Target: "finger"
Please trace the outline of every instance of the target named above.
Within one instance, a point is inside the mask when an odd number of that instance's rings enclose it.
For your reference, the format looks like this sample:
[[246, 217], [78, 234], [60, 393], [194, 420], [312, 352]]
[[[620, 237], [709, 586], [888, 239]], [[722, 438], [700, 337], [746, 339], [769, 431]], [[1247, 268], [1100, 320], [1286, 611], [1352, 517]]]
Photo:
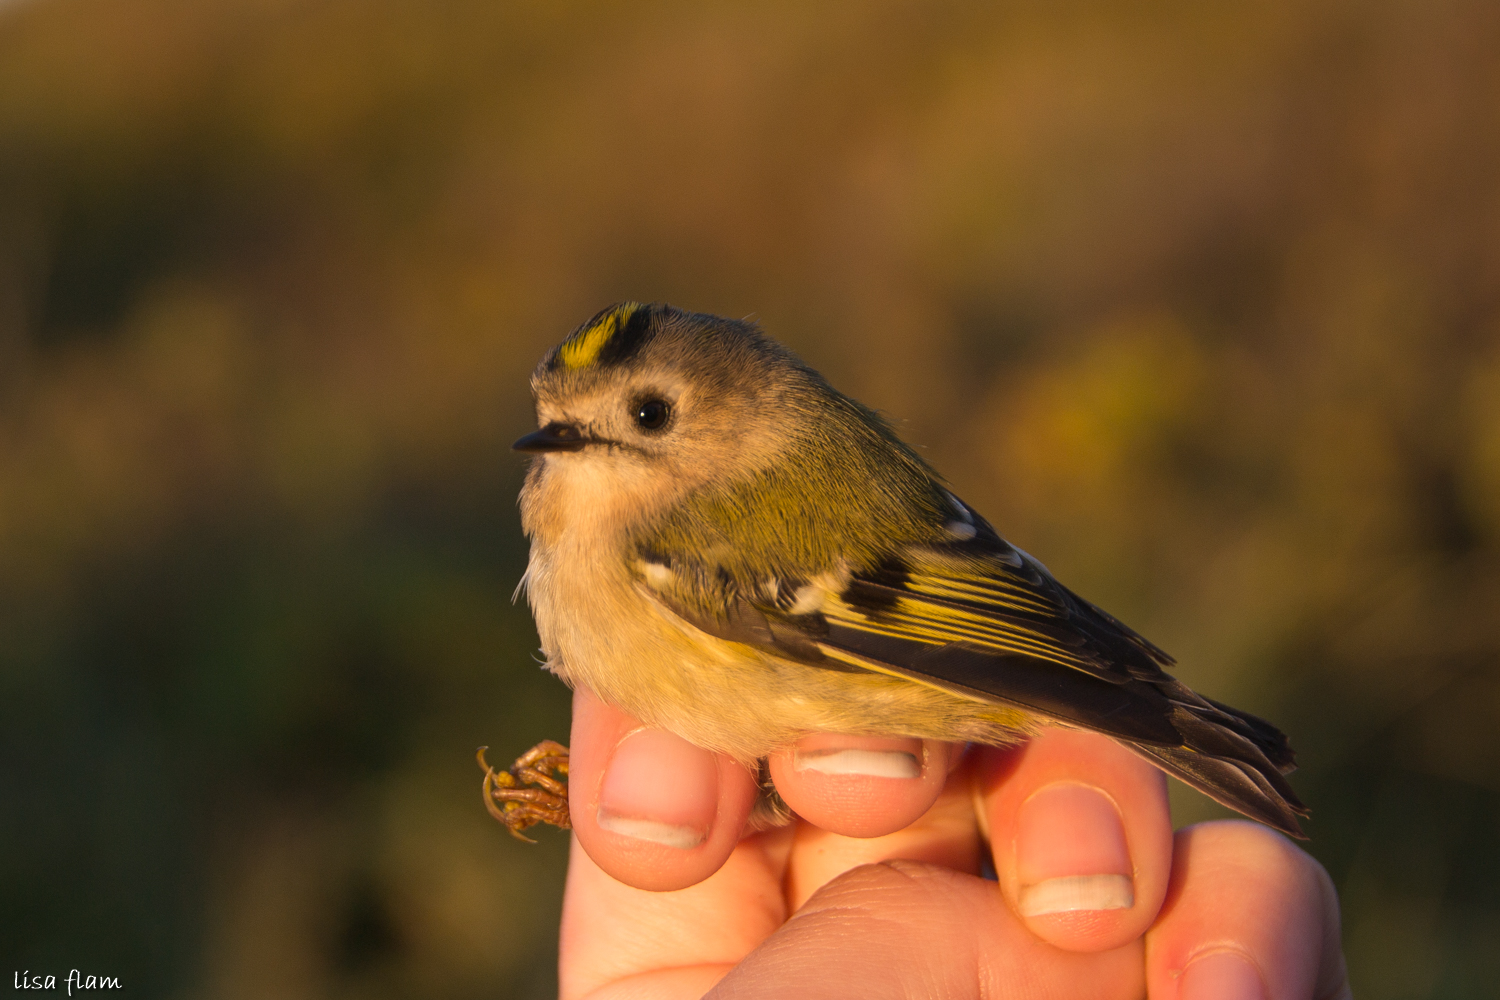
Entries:
[[559, 994], [560, 1000], [656, 997], [697, 998], [786, 921], [781, 882], [789, 830], [781, 830], [744, 839], [721, 868], [702, 882], [673, 892], [652, 892], [626, 885], [599, 868], [574, 838], [565, 893], [559, 952]]
[[1151, 1000], [1345, 1000], [1351, 996], [1341, 947], [1337, 896], [1323, 867], [1276, 832], [1256, 824], [1233, 820], [1200, 824], [1177, 833], [1168, 895], [1159, 920], [1147, 935], [1147, 976]]
[[728, 758], [698, 748], [665, 731], [646, 727], [638, 720], [606, 704], [582, 687], [575, 691], [569, 777], [570, 817], [579, 843], [602, 871], [636, 888], [660, 891], [679, 889], [701, 881], [720, 869], [736, 846], [758, 790], [756, 779], [749, 771]]
[[[983, 845], [974, 813], [971, 770], [958, 745], [939, 744], [947, 760], [933, 754], [928, 757], [933, 773], [947, 769], [949, 760], [955, 764], [934, 803], [912, 822], [897, 831], [878, 837], [850, 837], [804, 822], [796, 823], [784, 881], [789, 909], [798, 909], [819, 887], [852, 868], [897, 858], [929, 863], [969, 874], [979, 874]], [[821, 821], [833, 826], [843, 826], [837, 813], [821, 816]], [[869, 802], [857, 796], [850, 810], [867, 808]]]
[[1006, 900], [1033, 933], [1057, 947], [1078, 951], [1113, 949], [1142, 935], [1155, 919], [1165, 894], [1171, 862], [1172, 833], [1164, 779], [1158, 770], [1106, 736], [1050, 727], [1023, 744], [1009, 748], [983, 748], [976, 761], [981, 814], [987, 825], [997, 875]]
[[1079, 953], [1061, 951], [1037, 939], [1012, 914], [991, 882], [943, 868], [907, 861], [894, 861], [849, 871], [819, 891], [792, 919], [727, 975], [707, 996], [715, 998], [810, 996], [867, 1000], [916, 996], [1005, 999], [1063, 995], [1078, 1000], [1124, 1000], [1141, 996], [1144, 990], [1141, 946], [1137, 941], [1109, 952]]
[[801, 739], [792, 749], [769, 757], [770, 773], [780, 796], [801, 818], [825, 830], [853, 838], [883, 837], [909, 826], [930, 809], [945, 786], [949, 774], [963, 753], [963, 745], [930, 740], [816, 733]]

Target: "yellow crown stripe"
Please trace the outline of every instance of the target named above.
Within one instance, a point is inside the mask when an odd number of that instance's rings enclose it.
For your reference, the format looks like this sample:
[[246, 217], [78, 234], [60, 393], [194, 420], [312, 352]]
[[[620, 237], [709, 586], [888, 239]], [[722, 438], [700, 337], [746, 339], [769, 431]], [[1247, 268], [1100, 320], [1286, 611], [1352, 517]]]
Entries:
[[630, 317], [640, 308], [639, 304], [631, 302], [623, 305], [608, 313], [595, 323], [571, 337], [563, 344], [559, 352], [559, 359], [568, 370], [575, 370], [587, 367], [595, 363], [606, 345], [629, 321]]

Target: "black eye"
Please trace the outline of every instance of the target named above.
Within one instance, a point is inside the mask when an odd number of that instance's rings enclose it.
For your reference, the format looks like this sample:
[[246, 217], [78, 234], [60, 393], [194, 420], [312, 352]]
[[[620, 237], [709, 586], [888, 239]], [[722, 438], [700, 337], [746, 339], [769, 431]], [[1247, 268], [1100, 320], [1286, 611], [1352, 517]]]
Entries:
[[653, 431], [658, 430], [665, 426], [670, 416], [670, 406], [666, 401], [659, 399], [648, 399], [637, 405], [635, 416], [636, 423], [643, 429]]

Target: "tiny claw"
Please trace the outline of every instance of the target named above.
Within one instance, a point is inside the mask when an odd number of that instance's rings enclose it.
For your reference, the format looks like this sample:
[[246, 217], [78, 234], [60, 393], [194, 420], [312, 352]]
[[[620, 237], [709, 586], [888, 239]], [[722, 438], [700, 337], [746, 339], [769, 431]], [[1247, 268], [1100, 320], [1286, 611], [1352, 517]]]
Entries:
[[493, 795], [495, 771], [488, 769], [483, 782], [484, 800], [487, 809], [494, 818], [504, 824], [509, 825], [505, 815], [496, 804]]

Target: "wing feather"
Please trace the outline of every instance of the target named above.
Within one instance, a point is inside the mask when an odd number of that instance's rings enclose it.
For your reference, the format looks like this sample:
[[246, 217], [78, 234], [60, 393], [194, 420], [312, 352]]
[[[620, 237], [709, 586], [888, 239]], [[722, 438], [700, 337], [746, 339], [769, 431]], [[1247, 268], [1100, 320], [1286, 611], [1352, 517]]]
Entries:
[[652, 552], [648, 558], [665, 561], [678, 576], [696, 582], [688, 591], [657, 590], [673, 610], [698, 627], [723, 639], [748, 643], [817, 667], [891, 673], [974, 701], [1020, 708], [1046, 720], [1107, 734], [1218, 801], [1295, 836], [1302, 836], [1296, 816], [1308, 814], [1283, 776], [1295, 766], [1287, 738], [1268, 722], [1197, 695], [1164, 670], [1175, 661], [1124, 625], [1058, 583], [1040, 563], [1002, 540], [983, 519], [973, 518], [974, 535], [950, 541], [898, 547], [866, 569], [764, 581], [735, 581], [722, 568], [699, 565], [690, 554]]

